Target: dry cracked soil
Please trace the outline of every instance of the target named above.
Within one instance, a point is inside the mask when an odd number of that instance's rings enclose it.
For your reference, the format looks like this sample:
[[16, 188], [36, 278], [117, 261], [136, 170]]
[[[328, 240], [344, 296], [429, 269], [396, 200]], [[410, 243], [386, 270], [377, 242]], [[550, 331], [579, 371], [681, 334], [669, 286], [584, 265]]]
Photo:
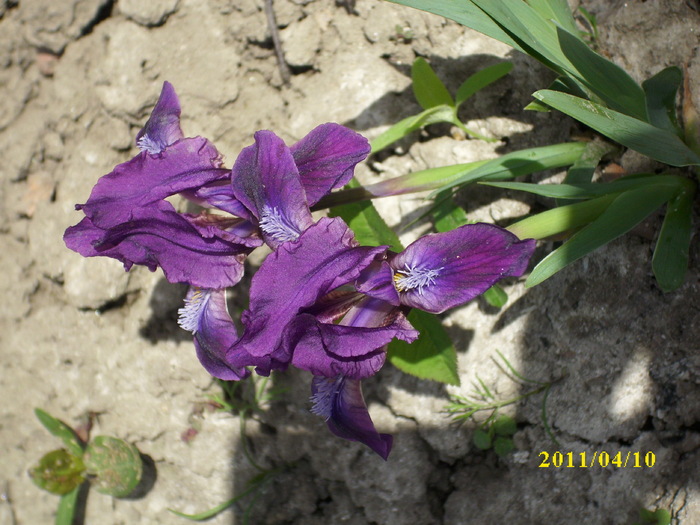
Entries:
[[[185, 290], [140, 267], [127, 274], [116, 260], [83, 259], [63, 246], [62, 232], [80, 219], [73, 205], [85, 201], [95, 180], [135, 154], [134, 137], [155, 102], [164, 79], [173, 83], [181, 98], [185, 134], [210, 137], [230, 164], [258, 129], [272, 129], [291, 144], [321, 122], [339, 121], [371, 137], [419, 109], [410, 90], [410, 65], [417, 55], [426, 57], [451, 89], [480, 68], [505, 60], [514, 62], [511, 74], [474, 97], [460, 114], [470, 127], [499, 141], [462, 140], [440, 125], [405, 139], [392, 151], [358, 166], [358, 177], [367, 183], [425, 168], [487, 158], [525, 147], [551, 144], [587, 134], [563, 115], [525, 112], [531, 93], [551, 82], [550, 72], [504, 45], [441, 18], [378, 0], [357, 0], [350, 10], [332, 0], [274, 0], [274, 11], [292, 78], [282, 82], [261, 0], [0, 0], [0, 291], [0, 354], [2, 358], [0, 424], [0, 523], [10, 525], [52, 524], [58, 499], [32, 485], [26, 470], [57, 443], [36, 421], [32, 409], [39, 407], [75, 426], [84, 423], [87, 414], [97, 414], [93, 434], [115, 435], [134, 443], [150, 462], [149, 484], [136, 498], [114, 499], [91, 491], [84, 506], [86, 524], [186, 524], [167, 509], [198, 513], [243, 492], [258, 471], [247, 455], [265, 469], [277, 469], [267, 484], [208, 523], [393, 525], [495, 523], [532, 524], [631, 524], [639, 521], [639, 508], [670, 510], [676, 523], [700, 523], [700, 252], [696, 238], [685, 284], [674, 293], [662, 294], [651, 275], [650, 254], [661, 217], [654, 215], [635, 230], [530, 290], [517, 279], [504, 284], [510, 300], [500, 311], [479, 300], [442, 316], [459, 353], [460, 388], [419, 380], [388, 366], [364, 387], [376, 426], [395, 435], [394, 450], [386, 463], [361, 445], [330, 437], [322, 420], [309, 412], [309, 375], [292, 371], [272, 377], [271, 385], [283, 391], [242, 427], [238, 414], [212, 410], [208, 397], [222, 392], [198, 363], [189, 336], [176, 325]], [[573, 1], [597, 15], [601, 50], [640, 80], [669, 65], [686, 66], [690, 86], [700, 86], [700, 7], [696, 0]], [[456, 425], [444, 412], [451, 394], [469, 395], [481, 379], [499, 400], [517, 397], [529, 389], [496, 366], [499, 350], [523, 377], [553, 383], [545, 410], [556, 444], [545, 432], [540, 394], [501, 410], [516, 420], [515, 450], [504, 457], [474, 447], [472, 436], [483, 418]], [[458, 194], [470, 218], [505, 224], [544, 204], [521, 194], [470, 187]], [[430, 227], [417, 219], [425, 210], [424, 195], [377, 200], [377, 208], [406, 244]], [[574, 457], [636, 453], [655, 462], [638, 467], [543, 467], [544, 457], [557, 451]], [[660, 168], [627, 152], [615, 161], [628, 171]], [[230, 296], [233, 314], [244, 308], [249, 277]], [[541, 243], [537, 258], [551, 250], [552, 243]], [[248, 263], [248, 276], [261, 260], [254, 257]]]

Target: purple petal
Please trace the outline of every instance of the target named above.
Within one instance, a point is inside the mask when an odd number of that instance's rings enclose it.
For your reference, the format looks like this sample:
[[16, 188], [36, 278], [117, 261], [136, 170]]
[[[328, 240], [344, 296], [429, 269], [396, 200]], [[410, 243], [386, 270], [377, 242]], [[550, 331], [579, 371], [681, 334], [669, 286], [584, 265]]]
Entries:
[[358, 291], [375, 298], [380, 299], [394, 305], [398, 306], [400, 303], [399, 295], [395, 287], [393, 278], [394, 272], [386, 261], [375, 261], [361, 273], [356, 283], [356, 287]]
[[236, 239], [234, 235], [211, 225], [203, 225], [201, 219], [178, 214], [166, 200], [157, 205], [132, 210], [131, 220], [108, 229], [98, 227], [87, 217], [77, 225], [67, 229], [63, 239], [68, 247], [86, 257], [105, 256], [117, 259], [123, 263], [127, 271], [135, 264], [147, 266], [153, 272], [159, 265], [171, 283], [182, 282], [204, 288], [225, 288], [238, 282], [243, 275], [243, 261], [251, 249], [249, 239]]
[[231, 184], [230, 179], [225, 179], [206, 184], [193, 190], [189, 190], [181, 193], [182, 196], [202, 207], [209, 208], [215, 208], [229, 213], [235, 216], [248, 220], [253, 218], [248, 209], [234, 196]]
[[353, 176], [355, 166], [366, 158], [371, 149], [368, 140], [364, 137], [346, 127], [333, 123], [329, 123], [318, 126], [305, 137], [290, 148], [295, 162], [305, 191], [309, 206], [314, 204], [331, 191], [346, 184]]
[[310, 371], [317, 376], [333, 377], [340, 375], [353, 379], [362, 379], [375, 374], [383, 366], [386, 355], [385, 346], [395, 337], [411, 343], [419, 336], [402, 313], [394, 306], [383, 301], [367, 297], [360, 303], [353, 307], [339, 324], [328, 324], [320, 322], [312, 314], [299, 314], [290, 324], [285, 333], [284, 345], [292, 356], [292, 364], [298, 368]]
[[236, 161], [232, 170], [232, 186], [234, 195], [258, 220], [265, 242], [275, 249], [283, 242], [296, 240], [303, 231], [313, 223], [296, 165], [289, 149], [282, 140], [270, 131], [260, 131], [255, 134], [255, 144], [243, 149]]
[[94, 188], [86, 204], [76, 206], [76, 209], [81, 209], [94, 225], [104, 228], [109, 228], [131, 220], [133, 208], [148, 206], [180, 192], [196, 188], [209, 182], [227, 178], [229, 174], [228, 170], [221, 168], [220, 154], [208, 140], [199, 137], [184, 139], [169, 147], [158, 156], [142, 153], [131, 160], [116, 167], [114, 171], [100, 178]]
[[394, 281], [403, 304], [434, 313], [440, 313], [448, 309], [465, 303], [482, 293], [503, 277], [523, 275], [535, 248], [535, 241], [531, 239], [521, 241], [512, 233], [495, 225], [480, 223], [463, 226], [449, 232], [427, 235], [417, 240], [389, 261], [394, 273]]
[[385, 251], [385, 247], [357, 247], [353, 234], [341, 219], [322, 218], [318, 223], [308, 228], [295, 243], [283, 243], [277, 251], [269, 255], [253, 278], [250, 293], [250, 305], [241, 318], [245, 328], [243, 336], [231, 350], [230, 360], [237, 356], [248, 355], [268, 359], [269, 366], [260, 366], [257, 372], [267, 376], [271, 367], [285, 367], [291, 357], [281, 345], [285, 328], [301, 310], [313, 306], [318, 299], [342, 285], [353, 282], [364, 267], [368, 265], [378, 253]]
[[181, 110], [178, 98], [172, 85], [165, 81], [160, 96], [149, 118], [144, 127], [136, 136], [136, 143], [141, 150], [153, 155], [161, 153], [167, 147], [184, 137], [180, 127], [180, 118]]
[[329, 429], [335, 435], [348, 440], [361, 442], [369, 447], [386, 461], [392, 448], [393, 439], [391, 435], [378, 433], [369, 415], [362, 393], [360, 381], [346, 378], [341, 376], [336, 378], [314, 377], [312, 384], [312, 400], [314, 404], [312, 412], [325, 418]]
[[192, 332], [194, 336], [194, 343], [198, 358], [203, 366], [212, 376], [225, 380], [240, 380], [245, 378], [251, 373], [245, 368], [231, 368], [225, 361], [226, 350], [237, 341], [237, 332], [227, 309], [225, 294], [225, 290], [215, 290], [195, 288], [190, 288], [185, 301], [185, 307], [179, 310], [179, 323], [182, 328]]

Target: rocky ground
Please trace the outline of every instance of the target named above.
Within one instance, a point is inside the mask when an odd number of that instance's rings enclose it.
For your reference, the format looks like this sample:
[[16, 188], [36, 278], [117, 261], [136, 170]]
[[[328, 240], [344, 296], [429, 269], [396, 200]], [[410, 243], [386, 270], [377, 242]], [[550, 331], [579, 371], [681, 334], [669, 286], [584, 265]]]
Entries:
[[[548, 84], [550, 73], [501, 44], [438, 17], [377, 0], [357, 0], [353, 14], [329, 0], [274, 0], [277, 22], [292, 75], [289, 84], [282, 82], [260, 0], [0, 0], [0, 261], [1, 267], [0, 350], [2, 357], [0, 424], [0, 524], [51, 524], [58, 499], [33, 486], [25, 471], [44, 453], [59, 445], [35, 420], [32, 409], [39, 407], [75, 426], [90, 412], [98, 413], [94, 434], [116, 435], [134, 443], [152, 462], [155, 479], [140, 497], [117, 500], [91, 492], [86, 506], [86, 524], [186, 524], [166, 509], [197, 513], [243, 492], [257, 471], [245, 455], [239, 416], [208, 410], [207, 396], [222, 392], [198, 363], [189, 338], [175, 323], [185, 290], [140, 267], [127, 274], [115, 260], [83, 259], [63, 246], [62, 231], [80, 219], [73, 204], [85, 201], [95, 180], [135, 154], [134, 137], [154, 104], [164, 79], [173, 83], [181, 98], [185, 134], [208, 136], [231, 163], [258, 129], [272, 129], [291, 143], [322, 122], [342, 122], [373, 138], [392, 123], [419, 110], [410, 91], [409, 66], [417, 55], [426, 57], [452, 89], [477, 69], [507, 59], [515, 64], [510, 76], [475, 96], [462, 115], [470, 127], [502, 141], [456, 140], [442, 127], [404, 141], [392, 155], [371, 159], [357, 170], [365, 182], [429, 167], [487, 158], [519, 148], [561, 142], [582, 131], [560, 115], [523, 112], [532, 92]], [[321, 419], [309, 413], [309, 376], [292, 371], [271, 380], [285, 391], [245, 424], [251, 455], [263, 468], [280, 469], [262, 488], [209, 523], [242, 523], [249, 507], [249, 523], [349, 524], [580, 523], [636, 523], [640, 508], [668, 508], [678, 522], [700, 523], [700, 338], [699, 249], [695, 241], [685, 286], [663, 295], [651, 276], [650, 254], [660, 217], [653, 217], [635, 231], [531, 290], [517, 282], [505, 283], [511, 299], [501, 312], [478, 300], [443, 317], [459, 352], [462, 387], [446, 387], [407, 376], [388, 366], [364, 388], [376, 426], [395, 435], [394, 450], [386, 463], [363, 446], [331, 437]], [[666, 66], [687, 64], [691, 87], [700, 85], [698, 3], [678, 0], [581, 1], [599, 19], [601, 49], [640, 80]], [[504, 458], [473, 447], [474, 422], [456, 426], [444, 412], [450, 394], [468, 394], [479, 377], [501, 400], [524, 393], [528, 387], [513, 381], [494, 363], [498, 349], [523, 376], [540, 381], [556, 381], [547, 401], [547, 416], [558, 445], [547, 436], [541, 415], [542, 395], [503, 410], [517, 420], [516, 450]], [[460, 195], [470, 217], [505, 224], [539, 204], [521, 195], [469, 188]], [[542, 468], [543, 454], [556, 452], [654, 453], [654, 467]], [[379, 200], [378, 209], [398, 229], [411, 223], [425, 204], [419, 197]], [[617, 159], [627, 169], [656, 169], [633, 154]], [[429, 227], [423, 224], [402, 228], [402, 240], [409, 242]], [[244, 291], [234, 292], [231, 301], [233, 313], [241, 312]], [[552, 248], [544, 242], [538, 256]]]

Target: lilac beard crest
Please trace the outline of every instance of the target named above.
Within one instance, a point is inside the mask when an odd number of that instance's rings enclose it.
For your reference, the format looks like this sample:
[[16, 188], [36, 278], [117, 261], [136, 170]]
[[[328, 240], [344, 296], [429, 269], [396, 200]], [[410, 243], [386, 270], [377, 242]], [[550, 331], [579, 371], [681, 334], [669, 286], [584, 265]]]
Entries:
[[431, 285], [435, 283], [435, 278], [439, 276], [440, 272], [444, 267], [434, 269], [406, 264], [403, 270], [396, 271], [393, 278], [395, 287], [397, 291], [402, 292], [417, 288], [419, 296], [423, 296], [423, 288]]
[[310, 410], [313, 414], [323, 417], [325, 421], [329, 420], [333, 414], [334, 403], [342, 388], [344, 377], [339, 376], [334, 378], [317, 377], [315, 383], [317, 390], [309, 400], [314, 404]]
[[144, 151], [152, 155], [156, 155], [160, 153], [164, 150], [167, 145], [163, 144], [160, 142], [151, 138], [148, 134], [144, 134], [137, 142], [137, 147], [142, 151]]
[[295, 241], [299, 238], [300, 233], [293, 225], [289, 223], [277, 207], [271, 207], [264, 205], [262, 211], [259, 226], [264, 233], [281, 243], [291, 241]]

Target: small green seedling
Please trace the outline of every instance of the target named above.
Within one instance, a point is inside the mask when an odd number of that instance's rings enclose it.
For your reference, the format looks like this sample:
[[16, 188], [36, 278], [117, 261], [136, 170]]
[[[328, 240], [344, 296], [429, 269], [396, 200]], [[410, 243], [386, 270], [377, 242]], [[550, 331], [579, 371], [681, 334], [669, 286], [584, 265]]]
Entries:
[[372, 141], [372, 153], [377, 152], [411, 133], [428, 125], [441, 122], [448, 123], [456, 126], [469, 136], [483, 140], [492, 141], [498, 140], [485, 137], [469, 129], [461, 122], [457, 116], [460, 106], [474, 94], [507, 74], [512, 68], [512, 62], [502, 62], [483, 69], [468, 78], [458, 89], [455, 98], [450, 94], [445, 86], [425, 59], [419, 57], [413, 62], [412, 69], [413, 92], [423, 111], [417, 115], [406, 118], [394, 125]]
[[473, 441], [476, 447], [482, 450], [488, 450], [493, 448], [494, 452], [500, 457], [504, 457], [515, 449], [513, 436], [517, 430], [517, 426], [513, 418], [505, 415], [497, 416], [497, 409], [482, 426], [476, 430], [473, 436]]
[[473, 440], [476, 447], [483, 450], [487, 450], [493, 448], [497, 455], [503, 457], [514, 449], [512, 437], [517, 430], [516, 423], [511, 417], [497, 414], [499, 410], [504, 407], [516, 404], [525, 399], [543, 392], [541, 416], [545, 431], [554, 443], [558, 444], [548, 424], [546, 412], [546, 402], [550, 389], [557, 380], [549, 382], [541, 382], [526, 378], [518, 373], [506, 357], [500, 351], [495, 350], [502, 362], [494, 360], [499, 368], [514, 381], [524, 385], [531, 385], [531, 389], [520, 395], [509, 399], [499, 400], [483, 381], [477, 376], [478, 385], [472, 394], [465, 396], [451, 395], [451, 403], [446, 407], [446, 411], [452, 415], [456, 421], [463, 421], [472, 418], [477, 412], [488, 411], [492, 412], [484, 423], [474, 433]]
[[672, 516], [668, 510], [664, 509], [658, 509], [654, 511], [649, 510], [644, 508], [639, 509], [640, 519], [639, 525], [670, 525]]
[[143, 466], [139, 451], [132, 445], [120, 439], [109, 436], [98, 436], [86, 442], [81, 439], [73, 428], [42, 410], [37, 408], [35, 414], [44, 427], [52, 434], [62, 440], [65, 448], [54, 450], [43, 456], [36, 465], [29, 470], [29, 475], [36, 485], [47, 491], [61, 496], [56, 518], [55, 525], [70, 525], [77, 511], [78, 497], [81, 487], [87, 482], [99, 492], [115, 497], [124, 497], [132, 493], [141, 480]]

